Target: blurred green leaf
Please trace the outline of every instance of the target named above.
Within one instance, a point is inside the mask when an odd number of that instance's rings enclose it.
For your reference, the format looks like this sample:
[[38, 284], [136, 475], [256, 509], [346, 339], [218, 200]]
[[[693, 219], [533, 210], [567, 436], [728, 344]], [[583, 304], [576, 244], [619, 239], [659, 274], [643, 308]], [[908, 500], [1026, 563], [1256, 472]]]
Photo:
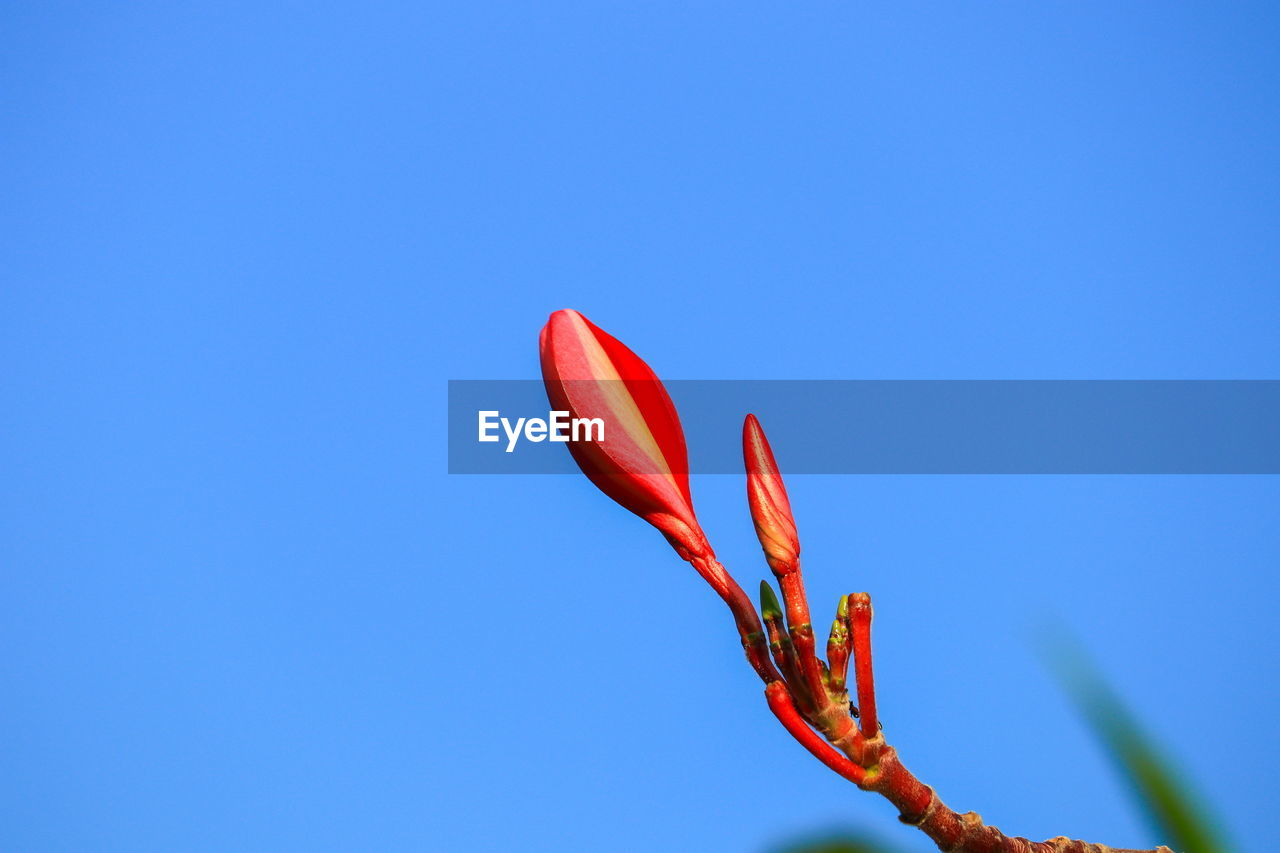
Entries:
[[1075, 640], [1060, 632], [1046, 644], [1047, 656], [1064, 687], [1107, 750], [1161, 842], [1181, 853], [1226, 853], [1230, 848], [1216, 829], [1203, 800], [1192, 792], [1185, 775], [1175, 771], [1171, 762], [1149, 737]]
[[823, 836], [814, 836], [808, 839], [792, 842], [782, 847], [775, 848], [773, 853], [900, 853], [899, 848], [890, 846], [871, 836], [854, 832], [834, 833]]

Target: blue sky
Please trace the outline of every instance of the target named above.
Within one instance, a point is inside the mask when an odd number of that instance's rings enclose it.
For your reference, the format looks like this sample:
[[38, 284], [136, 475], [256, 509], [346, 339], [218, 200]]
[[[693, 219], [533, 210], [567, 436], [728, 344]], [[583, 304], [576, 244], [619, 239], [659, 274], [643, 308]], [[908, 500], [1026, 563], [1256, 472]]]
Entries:
[[[5, 417], [0, 498], [0, 720], [6, 734], [0, 800], [8, 847], [21, 851], [760, 850], [831, 827], [869, 828], [909, 850], [929, 850], [879, 799], [854, 791], [799, 750], [773, 723], [719, 604], [654, 533], [575, 477], [446, 476], [445, 380], [536, 377], [536, 333], [552, 309], [577, 307], [671, 378], [1280, 378], [1278, 15], [1267, 3], [909, 3], [777, 5], [752, 3], [298, 4], [8, 4], [0, 69]], [[1248, 849], [1256, 849], [1277, 781], [1276, 477], [809, 477], [791, 481], [815, 608], [859, 588], [875, 595], [882, 718], [906, 761], [951, 803], [1032, 838], [1067, 833], [1122, 846], [1151, 842], [1100, 752], [1032, 650], [1040, 625], [1066, 621]], [[697, 510], [725, 562], [748, 587], [764, 574], [738, 477], [696, 478]]]

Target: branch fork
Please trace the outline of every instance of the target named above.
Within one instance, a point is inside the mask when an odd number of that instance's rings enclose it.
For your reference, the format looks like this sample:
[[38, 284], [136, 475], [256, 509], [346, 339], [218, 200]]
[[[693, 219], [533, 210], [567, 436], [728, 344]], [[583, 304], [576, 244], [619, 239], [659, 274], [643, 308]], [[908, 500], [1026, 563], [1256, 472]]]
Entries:
[[781, 603], [767, 582], [761, 582], [761, 613], [718, 561], [694, 514], [688, 479], [687, 449], [675, 407], [653, 370], [627, 347], [573, 310], [552, 314], [540, 338], [542, 369], [550, 403], [578, 418], [601, 418], [608, 426], [599, 441], [571, 441], [567, 447], [586, 476], [608, 496], [658, 529], [724, 601], [733, 615], [746, 657], [764, 684], [767, 705], [792, 737], [830, 769], [864, 790], [880, 794], [898, 808], [902, 822], [919, 827], [941, 850], [956, 853], [1173, 853], [1166, 846], [1150, 851], [1122, 850], [1061, 837], [1039, 842], [1007, 836], [972, 812], [957, 813], [901, 764], [896, 750], [885, 741], [880, 725], [871, 651], [872, 602], [867, 592], [842, 596], [826, 644], [827, 661], [820, 660], [800, 565], [800, 544], [787, 493], [767, 439], [755, 416], [748, 414], [742, 431], [748, 502], [757, 535], [781, 594]]
[[[898, 808], [902, 822], [918, 827], [944, 851], [959, 853], [1137, 853], [1061, 837], [1039, 842], [1004, 835], [974, 812], [959, 814], [945, 805], [933, 790], [915, 777], [900, 761], [896, 750], [885, 742], [878, 715], [871, 644], [873, 609], [870, 595], [864, 592], [841, 596], [829, 636], [825, 664], [817, 658], [799, 559], [800, 547], [787, 496], [771, 450], [757, 419], [749, 414], [744, 425], [744, 457], [748, 480], [748, 501], [759, 537], [782, 594], [782, 607], [767, 582], [761, 582], [761, 610], [768, 628], [771, 652], [783, 675], [779, 680], [766, 680], [765, 698], [771, 710], [791, 736], [829, 768], [861, 788], [882, 795]], [[857, 710], [848, 702], [847, 670], [852, 661]], [[1146, 853], [1173, 853], [1165, 846]]]

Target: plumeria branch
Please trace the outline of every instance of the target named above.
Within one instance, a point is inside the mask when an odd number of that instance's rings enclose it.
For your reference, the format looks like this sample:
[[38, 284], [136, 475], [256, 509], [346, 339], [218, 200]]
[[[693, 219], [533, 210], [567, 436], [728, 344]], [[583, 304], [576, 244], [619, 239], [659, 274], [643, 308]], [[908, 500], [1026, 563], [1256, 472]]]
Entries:
[[[885, 741], [879, 721], [871, 651], [872, 602], [867, 592], [841, 597], [826, 646], [827, 662], [820, 660], [801, 571], [799, 539], [789, 500], [772, 451], [757, 418], [747, 415], [742, 432], [748, 503], [758, 538], [782, 594], [781, 604], [767, 583], [762, 582], [760, 614], [714, 553], [694, 514], [688, 481], [687, 453], [676, 409], [656, 375], [637, 355], [574, 310], [553, 313], [539, 340], [544, 379], [552, 406], [578, 417], [601, 418], [607, 427], [600, 441], [569, 441], [569, 449], [585, 474], [612, 499], [658, 528], [677, 552], [703, 577], [729, 608], [749, 663], [764, 683], [767, 705], [790, 735], [823, 764], [861, 789], [881, 794], [899, 810], [901, 820], [920, 829], [944, 851], [955, 853], [1173, 853], [1166, 846], [1146, 851], [1126, 850], [1060, 837], [1038, 842], [1004, 834], [972, 812], [956, 813], [901, 763], [896, 750]], [[856, 707], [850, 702], [847, 669], [852, 660]]]

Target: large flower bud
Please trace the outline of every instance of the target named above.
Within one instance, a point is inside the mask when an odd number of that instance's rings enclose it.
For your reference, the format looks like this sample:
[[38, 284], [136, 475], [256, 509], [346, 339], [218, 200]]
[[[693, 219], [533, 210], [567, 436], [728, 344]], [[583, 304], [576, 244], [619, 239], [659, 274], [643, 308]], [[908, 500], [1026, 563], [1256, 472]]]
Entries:
[[690, 495], [686, 445], [677, 412], [664, 386], [647, 364], [621, 343], [572, 309], [553, 312], [540, 337], [541, 366], [548, 397], [554, 410], [568, 411], [571, 418], [600, 419], [603, 423], [603, 439], [569, 441], [571, 455], [590, 480], [611, 498], [659, 529], [685, 560], [711, 556], [709, 545], [695, 516]]

